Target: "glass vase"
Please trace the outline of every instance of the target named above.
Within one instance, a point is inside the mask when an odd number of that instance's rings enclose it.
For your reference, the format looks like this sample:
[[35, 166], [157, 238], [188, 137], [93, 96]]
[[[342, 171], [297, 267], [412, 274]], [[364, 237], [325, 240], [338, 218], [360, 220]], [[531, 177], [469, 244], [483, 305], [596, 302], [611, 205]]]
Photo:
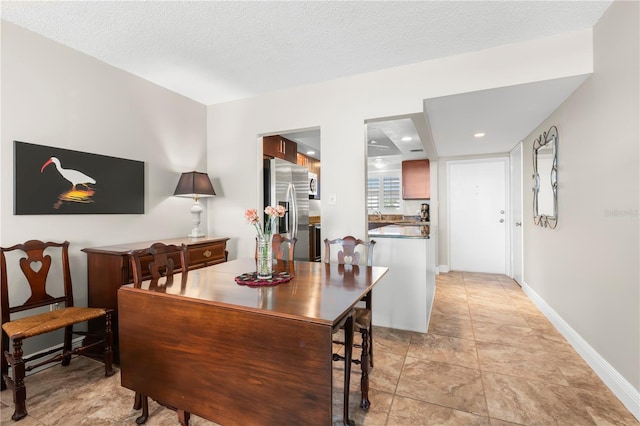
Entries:
[[272, 241], [272, 235], [265, 235], [264, 238], [258, 238], [257, 245], [257, 278], [262, 279], [271, 279], [273, 275], [273, 264]]

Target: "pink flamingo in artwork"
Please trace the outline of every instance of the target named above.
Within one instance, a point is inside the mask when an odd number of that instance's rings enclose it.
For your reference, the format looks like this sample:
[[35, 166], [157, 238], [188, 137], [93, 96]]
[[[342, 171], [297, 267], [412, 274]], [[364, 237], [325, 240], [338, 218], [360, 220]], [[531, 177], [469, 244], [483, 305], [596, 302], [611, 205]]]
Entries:
[[89, 189], [88, 184], [94, 184], [97, 182], [92, 178], [79, 171], [71, 169], [66, 169], [62, 168], [59, 159], [55, 157], [51, 157], [41, 168], [41, 174], [48, 165], [53, 163], [58, 171], [62, 177], [69, 181], [73, 186], [73, 190], [76, 191], [76, 185], [82, 185]]

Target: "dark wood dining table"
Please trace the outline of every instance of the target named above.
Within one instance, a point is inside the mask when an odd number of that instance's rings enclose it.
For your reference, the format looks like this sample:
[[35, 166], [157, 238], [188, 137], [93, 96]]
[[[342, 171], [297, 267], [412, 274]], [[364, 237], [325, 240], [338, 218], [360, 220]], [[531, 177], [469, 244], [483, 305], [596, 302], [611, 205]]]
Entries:
[[[388, 269], [384, 267], [353, 266], [299, 261], [292, 262], [274, 261], [274, 270], [294, 275], [289, 282], [268, 286], [253, 287], [236, 283], [235, 277], [256, 270], [255, 259], [240, 259], [188, 272], [185, 276], [175, 275], [172, 284], [145, 281], [140, 288], [125, 285], [118, 290], [121, 385], [139, 392], [164, 404], [224, 425], [277, 425], [290, 424], [329, 425], [333, 423], [332, 402], [332, 335], [341, 324], [345, 326], [345, 356], [350, 360], [353, 335], [352, 313], [355, 305], [377, 284]], [[343, 424], [350, 424], [348, 392], [344, 392]], [[346, 360], [344, 386], [348, 390], [351, 362]]]

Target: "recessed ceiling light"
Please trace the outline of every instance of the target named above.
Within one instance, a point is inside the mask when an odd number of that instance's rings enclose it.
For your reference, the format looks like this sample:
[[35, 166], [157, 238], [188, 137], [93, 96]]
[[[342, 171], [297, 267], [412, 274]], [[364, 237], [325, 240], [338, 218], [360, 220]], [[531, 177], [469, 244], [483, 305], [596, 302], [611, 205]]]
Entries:
[[382, 158], [378, 157], [374, 160], [377, 162], [381, 162], [382, 160]]
[[412, 139], [412, 137], [408, 136], [406, 136], [402, 138], [401, 141], [406, 142], [411, 141]]
[[481, 132], [478, 132], [474, 134], [474, 137], [479, 138], [481, 138], [485, 136], [485, 133]]
[[378, 168], [379, 169], [387, 167], [385, 166], [387, 165], [381, 162], [376, 162], [375, 164], [374, 162], [374, 167]]
[[306, 154], [311, 155], [315, 154], [315, 151], [311, 150], [309, 151], [307, 151]]

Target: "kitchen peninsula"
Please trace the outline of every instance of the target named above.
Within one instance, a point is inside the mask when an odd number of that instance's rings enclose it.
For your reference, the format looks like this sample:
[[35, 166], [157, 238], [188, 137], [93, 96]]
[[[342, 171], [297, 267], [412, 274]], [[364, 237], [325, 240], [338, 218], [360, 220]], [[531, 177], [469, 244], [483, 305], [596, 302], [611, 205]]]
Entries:
[[435, 258], [435, 243], [428, 225], [423, 223], [403, 223], [388, 225], [369, 230], [369, 238], [376, 240], [374, 259], [374, 265], [383, 265], [389, 267], [389, 271], [382, 280], [386, 284], [375, 287], [372, 294], [374, 325], [425, 333], [427, 332], [435, 290], [436, 263]]

